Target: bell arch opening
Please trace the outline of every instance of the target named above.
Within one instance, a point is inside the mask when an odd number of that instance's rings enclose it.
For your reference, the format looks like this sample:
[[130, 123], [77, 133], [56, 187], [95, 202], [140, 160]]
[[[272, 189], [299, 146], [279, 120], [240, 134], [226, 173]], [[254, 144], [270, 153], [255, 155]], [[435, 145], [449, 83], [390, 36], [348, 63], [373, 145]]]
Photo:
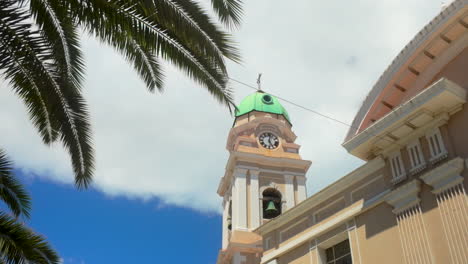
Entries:
[[273, 188], [269, 188], [265, 190], [264, 190], [262, 194], [263, 197], [262, 202], [263, 208], [262, 206], [263, 212], [263, 219], [271, 219], [276, 217], [280, 215], [282, 206], [281, 207], [282, 201], [282, 197], [281, 193], [277, 190]]

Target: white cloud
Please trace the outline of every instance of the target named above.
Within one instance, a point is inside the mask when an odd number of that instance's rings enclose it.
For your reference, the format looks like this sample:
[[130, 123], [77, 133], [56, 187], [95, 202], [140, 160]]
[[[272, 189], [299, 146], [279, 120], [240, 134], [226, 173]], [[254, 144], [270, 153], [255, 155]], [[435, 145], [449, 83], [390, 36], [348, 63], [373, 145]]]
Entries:
[[[209, 94], [171, 67], [166, 68], [166, 90], [163, 95], [149, 93], [133, 71], [117, 53], [86, 37], [83, 42], [87, 65], [87, 72], [84, 93], [90, 106], [93, 126], [97, 166], [94, 187], [110, 195], [118, 195], [146, 199], [158, 196], [164, 204], [184, 206], [204, 211], [213, 211], [219, 208], [220, 200], [216, 194], [217, 185], [223, 173], [228, 154], [225, 148], [225, 140], [232, 123], [232, 117]], [[263, 88], [271, 93], [280, 95], [295, 102], [350, 123], [361, 102], [375, 81], [402, 48], [440, 9], [440, 2], [418, 0], [396, 1], [392, 0], [380, 1], [365, 0], [355, 1], [314, 1], [306, 0], [284, 1], [257, 0], [244, 2], [246, 11], [242, 29], [235, 34], [240, 45], [244, 61], [243, 65], [230, 64], [231, 77], [254, 84], [258, 72], [263, 72]], [[68, 155], [58, 146], [48, 147], [43, 145], [36, 131], [29, 122], [25, 108], [17, 97], [3, 83], [0, 92], [0, 119], [4, 125], [0, 128], [1, 146], [7, 150], [18, 166], [35, 175], [55, 181], [69, 183], [73, 182]], [[309, 193], [315, 192], [352, 170], [361, 162], [347, 154], [341, 146], [347, 127], [284, 103], [291, 116], [303, 157], [314, 162], [308, 177]], [[233, 83], [238, 101], [252, 91]]]

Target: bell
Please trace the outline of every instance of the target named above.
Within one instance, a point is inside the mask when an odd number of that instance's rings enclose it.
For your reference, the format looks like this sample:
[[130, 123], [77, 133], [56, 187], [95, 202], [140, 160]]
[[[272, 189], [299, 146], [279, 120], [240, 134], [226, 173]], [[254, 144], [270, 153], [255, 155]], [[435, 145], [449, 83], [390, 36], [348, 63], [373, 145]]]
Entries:
[[232, 230], [232, 220], [230, 216], [228, 219], [227, 217], [227, 226], [228, 230]]
[[265, 211], [265, 212], [269, 214], [275, 214], [279, 211], [278, 210], [275, 205], [274, 202], [275, 201], [270, 201], [269, 200], [268, 205]]

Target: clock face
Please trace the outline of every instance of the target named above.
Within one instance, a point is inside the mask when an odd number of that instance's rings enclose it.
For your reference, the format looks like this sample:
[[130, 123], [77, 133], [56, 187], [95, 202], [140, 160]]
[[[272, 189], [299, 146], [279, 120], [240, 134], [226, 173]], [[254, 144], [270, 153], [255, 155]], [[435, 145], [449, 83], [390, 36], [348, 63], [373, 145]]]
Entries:
[[279, 145], [279, 141], [278, 137], [271, 133], [267, 132], [263, 133], [259, 136], [259, 141], [261, 145], [265, 148], [270, 149], [274, 149], [278, 147]]

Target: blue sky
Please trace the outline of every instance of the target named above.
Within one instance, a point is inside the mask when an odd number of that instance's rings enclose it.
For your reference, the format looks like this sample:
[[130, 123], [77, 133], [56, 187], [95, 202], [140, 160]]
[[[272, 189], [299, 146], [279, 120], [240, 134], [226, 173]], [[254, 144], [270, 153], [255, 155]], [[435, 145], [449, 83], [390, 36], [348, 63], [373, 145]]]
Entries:
[[32, 219], [29, 224], [39, 233], [43, 234], [58, 251], [66, 264], [138, 263], [216, 263], [217, 247], [220, 243], [220, 217], [215, 214], [204, 214], [185, 209], [169, 206], [158, 206], [158, 199], [152, 199], [145, 202], [123, 198], [110, 198], [95, 190], [78, 191], [71, 186], [37, 180], [27, 182], [27, 187], [31, 193], [33, 200]]
[[[73, 186], [73, 176], [68, 155], [59, 144], [45, 146], [29, 120], [26, 108], [0, 77], [0, 123], [9, 125], [0, 126], [0, 144], [21, 171], [20, 175], [33, 195], [33, 212], [30, 224], [39, 232], [46, 235], [68, 263], [214, 263], [220, 246], [220, 198], [216, 193], [219, 180], [223, 175], [228, 153], [225, 149], [226, 139], [233, 120], [226, 109], [218, 104], [207, 91], [198, 86], [183, 74], [169, 65], [165, 66], [166, 90], [162, 95], [149, 93], [142, 82], [119, 54], [88, 36], [83, 36], [82, 43], [86, 64], [86, 79], [83, 92], [90, 108], [96, 160], [96, 169], [92, 190], [76, 191]], [[263, 72], [262, 89], [350, 124], [359, 106], [379, 76], [414, 35], [440, 11], [441, 0], [369, 0], [341, 1], [298, 0], [292, 1], [250, 0], [246, 2], [243, 26], [233, 33], [243, 56], [242, 65], [227, 63], [231, 78], [255, 85], [257, 74]], [[290, 115], [302, 157], [313, 162], [307, 176], [308, 195], [313, 194], [363, 163], [345, 152], [341, 145], [348, 128], [290, 105], [284, 104]], [[232, 83], [237, 103], [253, 91], [248, 88]]]

